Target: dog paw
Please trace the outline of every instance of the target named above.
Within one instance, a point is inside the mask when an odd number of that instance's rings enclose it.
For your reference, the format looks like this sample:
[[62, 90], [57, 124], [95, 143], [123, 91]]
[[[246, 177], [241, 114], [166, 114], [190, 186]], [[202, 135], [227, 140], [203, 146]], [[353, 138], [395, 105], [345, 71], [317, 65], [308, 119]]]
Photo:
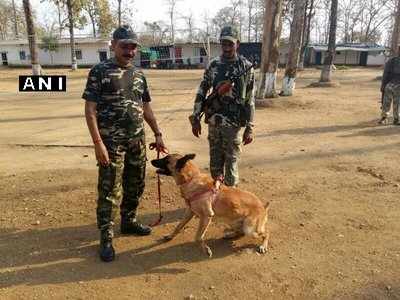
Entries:
[[263, 254], [267, 253], [267, 248], [265, 246], [261, 245], [257, 247], [256, 250], [258, 253]]

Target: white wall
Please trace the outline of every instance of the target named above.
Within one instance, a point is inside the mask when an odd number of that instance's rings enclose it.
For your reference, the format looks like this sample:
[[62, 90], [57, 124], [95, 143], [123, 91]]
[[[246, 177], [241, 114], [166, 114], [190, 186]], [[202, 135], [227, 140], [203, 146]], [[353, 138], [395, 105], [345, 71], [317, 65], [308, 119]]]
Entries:
[[[29, 47], [26, 45], [0, 45], [0, 54], [1, 52], [5, 52], [7, 53], [7, 57], [8, 65], [24, 66], [28, 66], [31, 64], [30, 60], [30, 56]], [[21, 51], [25, 51], [26, 56], [26, 60], [20, 60], [19, 52]]]
[[[360, 61], [360, 52], [351, 51], [347, 51], [341, 50], [343, 51], [337, 51], [335, 55], [334, 64], [339, 65], [359, 65]], [[340, 54], [337, 53], [339, 52]]]
[[[99, 51], [107, 51], [107, 57], [110, 58], [110, 51], [107, 42], [97, 43], [78, 43], [76, 45], [76, 50], [82, 50], [82, 59], [77, 60], [78, 65], [85, 66], [93, 65], [100, 62]], [[8, 64], [11, 66], [30, 66], [30, 54], [28, 45], [0, 45], [0, 52], [7, 52]], [[71, 63], [71, 52], [68, 44], [60, 44], [57, 52], [53, 52], [53, 62], [52, 64], [50, 54], [39, 48], [38, 51], [38, 56], [39, 62], [42, 66], [59, 65], [69, 66]], [[26, 56], [26, 60], [20, 60], [19, 53], [20, 50], [25, 50]]]
[[368, 54], [367, 65], [370, 66], [381, 66], [385, 64], [386, 60], [386, 56], [380, 51], [375, 51], [377, 52], [371, 52]]
[[[340, 50], [342, 51], [337, 51], [341, 53], [339, 54], [335, 54], [334, 64], [339, 65], [359, 65], [360, 61], [360, 52], [352, 51], [348, 51]], [[311, 55], [310, 63], [312, 64], [316, 64], [316, 57], [317, 53], [318, 52], [313, 49]], [[325, 51], [321, 51], [321, 64], [323, 64], [326, 55]]]

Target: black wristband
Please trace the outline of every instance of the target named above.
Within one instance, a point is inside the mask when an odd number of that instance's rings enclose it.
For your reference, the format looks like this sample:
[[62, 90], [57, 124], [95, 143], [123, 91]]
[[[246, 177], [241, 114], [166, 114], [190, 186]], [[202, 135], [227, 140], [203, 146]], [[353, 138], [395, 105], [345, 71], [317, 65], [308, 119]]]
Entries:
[[162, 133], [160, 132], [158, 132], [153, 135], [156, 137], [162, 137]]

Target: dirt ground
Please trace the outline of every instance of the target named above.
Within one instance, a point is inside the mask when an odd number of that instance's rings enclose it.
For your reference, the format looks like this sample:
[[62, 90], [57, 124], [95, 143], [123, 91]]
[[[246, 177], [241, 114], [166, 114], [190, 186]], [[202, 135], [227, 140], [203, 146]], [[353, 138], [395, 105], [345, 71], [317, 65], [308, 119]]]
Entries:
[[[192, 221], [174, 241], [162, 244], [157, 241], [175, 226], [182, 215], [184, 204], [171, 178], [163, 178], [162, 186], [164, 219], [150, 237], [120, 237], [117, 225], [115, 241], [117, 259], [109, 264], [101, 263], [97, 256], [98, 236], [95, 221], [97, 171], [94, 153], [83, 116], [83, 102], [80, 98], [88, 69], [71, 72], [67, 70], [44, 70], [48, 74], [68, 74], [67, 93], [17, 93], [18, 74], [28, 74], [30, 70], [0, 69], [0, 274], [0, 299], [323, 299], [400, 299], [400, 213], [399, 202], [400, 180], [399, 166], [400, 127], [375, 125], [379, 115], [379, 82], [375, 80], [381, 69], [356, 69], [336, 70], [334, 78], [341, 83], [339, 88], [307, 88], [308, 84], [318, 79], [320, 71], [313, 69], [300, 72], [295, 96], [273, 100], [270, 106], [256, 110], [256, 138], [254, 143], [243, 148], [240, 186], [271, 202], [270, 219], [271, 236], [269, 253], [260, 256], [253, 250], [257, 241], [245, 238], [230, 242], [221, 239], [223, 226], [214, 223], [206, 235], [215, 257], [207, 259], [193, 242], [197, 220]], [[197, 153], [195, 161], [207, 172], [208, 148], [205, 127], [201, 139], [192, 137], [187, 120], [202, 71], [154, 71], [146, 71], [153, 96], [153, 107], [171, 152]], [[146, 183], [146, 191], [141, 203], [140, 215], [145, 224], [157, 219], [156, 181], [153, 169], [149, 164]], [[154, 158], [156, 153], [148, 151], [148, 159]]]

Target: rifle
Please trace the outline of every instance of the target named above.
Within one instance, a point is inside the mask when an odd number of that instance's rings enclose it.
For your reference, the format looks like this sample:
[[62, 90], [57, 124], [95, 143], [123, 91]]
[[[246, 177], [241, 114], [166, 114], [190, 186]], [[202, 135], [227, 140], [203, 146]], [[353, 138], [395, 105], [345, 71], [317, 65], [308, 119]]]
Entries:
[[[201, 120], [202, 116], [205, 115], [205, 122], [207, 123], [208, 119], [219, 109], [213, 109], [213, 104], [215, 101], [219, 101], [220, 97], [225, 94], [231, 90], [234, 84], [234, 80], [239, 78], [248, 73], [254, 66], [253, 64], [243, 70], [238, 74], [231, 74], [228, 79], [216, 87], [206, 98], [202, 103], [201, 110], [202, 111], [200, 115], [199, 120]], [[224, 104], [218, 103], [220, 107]]]

